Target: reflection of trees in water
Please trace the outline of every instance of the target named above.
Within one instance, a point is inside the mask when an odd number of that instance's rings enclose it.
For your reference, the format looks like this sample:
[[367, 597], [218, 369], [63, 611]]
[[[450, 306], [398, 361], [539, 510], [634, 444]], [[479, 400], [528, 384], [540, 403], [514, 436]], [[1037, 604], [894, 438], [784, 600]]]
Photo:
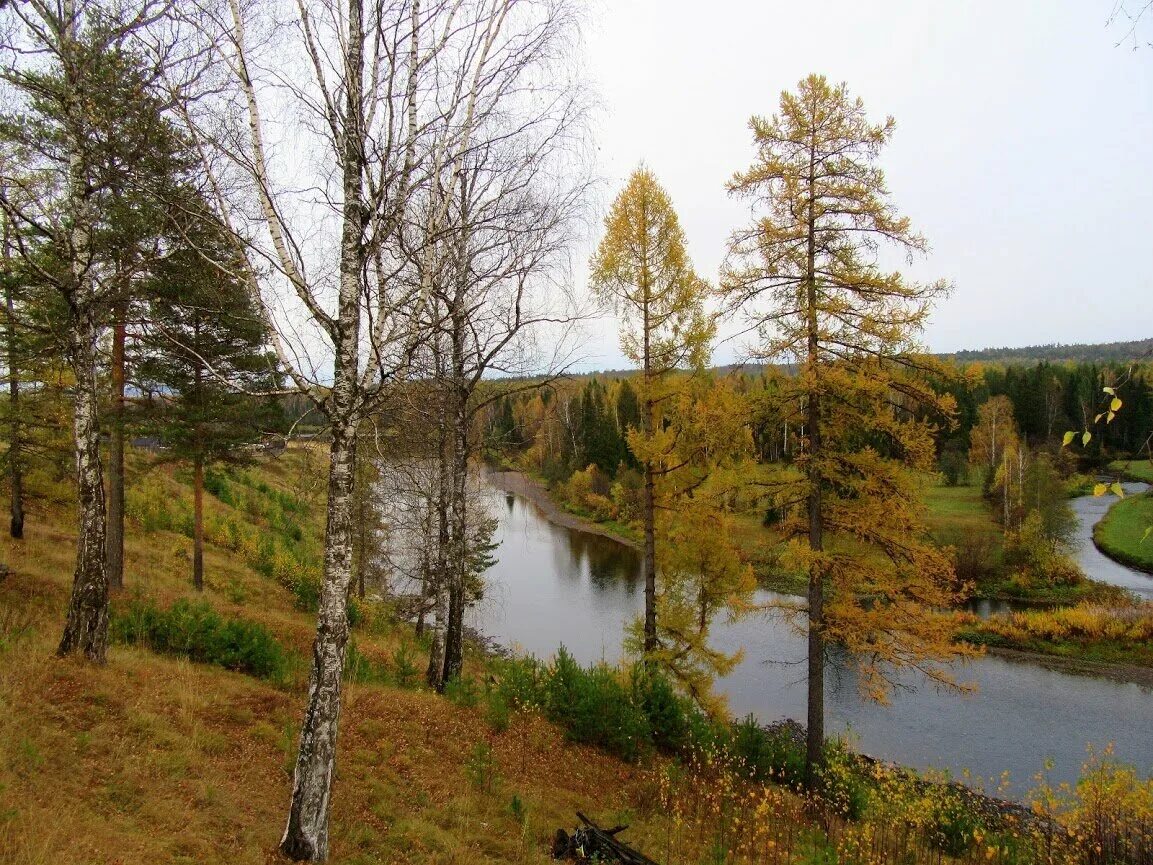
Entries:
[[629, 595], [636, 591], [639, 579], [639, 560], [636, 552], [624, 545], [610, 539], [570, 529], [567, 533], [569, 546], [577, 557], [587, 559], [591, 581], [596, 588], [605, 590], [623, 585]]

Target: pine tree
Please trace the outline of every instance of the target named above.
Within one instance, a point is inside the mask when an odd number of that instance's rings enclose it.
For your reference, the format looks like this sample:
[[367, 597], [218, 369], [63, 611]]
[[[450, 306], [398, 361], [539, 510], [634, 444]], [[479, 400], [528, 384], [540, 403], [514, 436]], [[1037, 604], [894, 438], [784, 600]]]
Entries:
[[[203, 590], [203, 501], [205, 472], [220, 463], [240, 464], [252, 458], [248, 446], [279, 426], [280, 412], [270, 399], [255, 397], [250, 393], [275, 389], [280, 379], [268, 351], [268, 332], [248, 291], [242, 262], [236, 261], [225, 228], [205, 214], [189, 226], [188, 241], [154, 268], [148, 289], [149, 352], [138, 364], [140, 382], [154, 394], [147, 424], [164, 444], [168, 458], [192, 464], [194, 489], [193, 586]], [[218, 266], [232, 258], [233, 269]]]
[[947, 413], [951, 407], [919, 379], [904, 375], [902, 370], [919, 362], [912, 353], [932, 302], [946, 291], [944, 284], [916, 285], [877, 266], [877, 250], [883, 241], [911, 255], [926, 251], [926, 243], [892, 207], [877, 157], [893, 133], [894, 121], [872, 126], [861, 102], [819, 76], [809, 76], [794, 93], [783, 92], [775, 117], [751, 119], [756, 155], [753, 165], [730, 180], [730, 193], [752, 200], [761, 210], [751, 226], [734, 234], [721, 289], [730, 306], [742, 310], [762, 337], [761, 357], [794, 359], [798, 375], [782, 389], [782, 403], [793, 422], [804, 426], [796, 475], [782, 475], [777, 502], [789, 512], [781, 527], [790, 542], [791, 560], [808, 575], [808, 720], [805, 781], [810, 790], [819, 786], [824, 746], [824, 674], [828, 646], [845, 645], [862, 669], [864, 683], [875, 697], [884, 696], [887, 669], [912, 666], [943, 682], [949, 677], [933, 660], [958, 654], [934, 610], [947, 608], [953, 599], [951, 563], [927, 539], [915, 470], [929, 470], [934, 462], [934, 427], [922, 418], [925, 410]]
[[144, 68], [146, 58], [169, 61], [172, 46], [160, 32], [160, 16], [141, 16], [79, 0], [66, 0], [59, 4], [26, 4], [5, 12], [10, 29], [4, 45], [11, 52], [1, 72], [14, 98], [0, 119], [4, 164], [18, 168], [6, 174], [0, 202], [19, 239], [18, 254], [39, 283], [56, 294], [65, 312], [61, 333], [72, 382], [72, 416], [78, 504], [77, 555], [67, 619], [58, 652], [62, 655], [78, 652], [97, 662], [105, 661], [108, 623], [107, 516], [100, 440], [99, 343], [112, 302], [146, 270], [158, 248], [159, 224], [165, 220], [169, 180], [187, 170], [187, 156], [164, 113], [157, 68]]

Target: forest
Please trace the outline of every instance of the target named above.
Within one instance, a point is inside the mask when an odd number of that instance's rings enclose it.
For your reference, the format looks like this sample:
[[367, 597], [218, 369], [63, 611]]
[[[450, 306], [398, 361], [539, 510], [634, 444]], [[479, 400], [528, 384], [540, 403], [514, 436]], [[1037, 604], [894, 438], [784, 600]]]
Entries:
[[[719, 273], [698, 273], [671, 193], [645, 163], [629, 169], [602, 215], [596, 209], [595, 96], [578, 59], [584, 8], [563, 0], [298, 0], [28, 0], [0, 4], [0, 209], [4, 311], [0, 445], [10, 527], [0, 549], [0, 862], [275, 861], [542, 861], [553, 833], [582, 809], [613, 817], [649, 855], [667, 862], [1153, 862], [1153, 780], [1109, 750], [1091, 753], [1078, 780], [996, 791], [858, 752], [838, 713], [840, 678], [851, 675], [862, 705], [886, 705], [915, 686], [954, 697], [974, 691], [965, 671], [995, 655], [1147, 686], [1153, 662], [1153, 601], [1085, 569], [1075, 502], [1108, 502], [1093, 547], [1131, 575], [1153, 573], [1148, 482], [1153, 461], [1153, 370], [1146, 341], [932, 354], [924, 343], [930, 316], [956, 286], [910, 275], [930, 245], [898, 207], [883, 167], [898, 126], [844, 84], [810, 73], [757, 107], [742, 135], [751, 152], [722, 190], [749, 211], [729, 232]], [[540, 655], [482, 632], [476, 623], [513, 589], [497, 580], [525, 489], [555, 525], [608, 537], [637, 599], [597, 662], [558, 642]], [[753, 649], [720, 639], [741, 622], [801, 647], [791, 673], [803, 718], [738, 717], [723, 686]], [[629, 370], [590, 374], [577, 363], [590, 329], [612, 327]], [[744, 364], [713, 365], [732, 328], [744, 333]], [[578, 236], [592, 226], [586, 286], [573, 278]], [[526, 566], [542, 580], [563, 556], [540, 556]], [[608, 611], [580, 612], [591, 635]], [[561, 578], [582, 579], [578, 555]]]

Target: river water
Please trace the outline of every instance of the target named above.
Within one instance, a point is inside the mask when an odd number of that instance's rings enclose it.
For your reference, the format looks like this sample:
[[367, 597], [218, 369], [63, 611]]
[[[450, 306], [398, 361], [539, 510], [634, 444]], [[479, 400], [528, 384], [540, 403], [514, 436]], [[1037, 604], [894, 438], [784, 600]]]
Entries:
[[[1098, 748], [1113, 743], [1117, 757], [1149, 774], [1153, 769], [1153, 690], [1135, 685], [1053, 671], [1030, 663], [986, 657], [955, 670], [957, 680], [975, 685], [975, 693], [940, 692], [909, 676], [884, 707], [861, 697], [853, 672], [837, 664], [826, 682], [829, 732], [849, 734], [863, 753], [921, 769], [938, 768], [996, 789], [1007, 771], [1010, 795], [1026, 792], [1048, 761], [1050, 781], [1074, 781], [1090, 745]], [[582, 663], [619, 660], [624, 627], [641, 613], [643, 601], [638, 552], [611, 539], [552, 524], [534, 503], [518, 495], [489, 488], [490, 504], [499, 519], [497, 562], [489, 572], [487, 598], [472, 612], [472, 625], [508, 647], [549, 658], [562, 644]], [[743, 647], [746, 654], [737, 668], [717, 684], [735, 715], [753, 714], [763, 722], [805, 716], [804, 637], [779, 613], [714, 624], [713, 644], [728, 651]], [[1085, 573], [1153, 596], [1153, 578], [1125, 568], [1104, 557], [1087, 540], [1079, 552]], [[1084, 538], [1109, 502], [1087, 496], [1073, 502]], [[758, 602], [792, 604], [799, 599], [759, 592]]]

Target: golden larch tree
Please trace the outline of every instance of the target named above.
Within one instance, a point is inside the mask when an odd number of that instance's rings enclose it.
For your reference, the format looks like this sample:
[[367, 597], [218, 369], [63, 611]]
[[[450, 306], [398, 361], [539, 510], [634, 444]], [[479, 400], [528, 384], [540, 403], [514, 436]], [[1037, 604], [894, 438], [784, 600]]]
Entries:
[[[715, 329], [703, 306], [711, 287], [695, 274], [687, 252], [685, 236], [669, 196], [649, 169], [641, 166], [633, 173], [605, 219], [605, 234], [590, 262], [590, 283], [600, 299], [614, 309], [621, 323], [620, 340], [623, 354], [641, 370], [639, 389], [642, 407], [640, 436], [645, 437], [659, 433], [655, 421], [659, 406], [674, 395], [677, 369], [702, 369], [709, 358], [709, 345]], [[642, 507], [643, 535], [643, 575], [645, 584], [644, 653], [657, 649], [656, 600], [655, 482], [662, 470], [662, 457], [657, 448], [641, 446], [646, 455], [637, 454], [644, 476]]]
[[802, 430], [795, 468], [779, 480], [775, 503], [788, 514], [780, 525], [789, 541], [789, 559], [807, 574], [808, 688], [806, 786], [818, 788], [824, 748], [824, 685], [827, 648], [844, 646], [863, 672], [862, 682], [875, 698], [884, 699], [892, 671], [914, 667], [940, 683], [953, 682], [942, 662], [968, 651], [953, 644], [945, 611], [955, 599], [950, 559], [928, 541], [916, 472], [930, 470], [934, 461], [934, 419], [947, 419], [954, 409], [915, 373], [929, 362], [918, 355], [917, 342], [933, 301], [947, 292], [946, 283], [916, 284], [880, 266], [881, 247], [894, 247], [908, 257], [926, 252], [926, 243], [894, 209], [877, 158], [895, 129], [891, 117], [878, 126], [869, 122], [862, 102], [820, 76], [811, 76], [781, 96], [777, 116], [751, 119], [757, 155], [751, 167], [731, 178], [729, 193], [751, 200], [756, 214], [752, 225], [733, 234], [720, 288], [729, 308], [741, 311], [759, 335], [758, 357], [795, 361], [797, 373], [777, 392], [783, 414]]

